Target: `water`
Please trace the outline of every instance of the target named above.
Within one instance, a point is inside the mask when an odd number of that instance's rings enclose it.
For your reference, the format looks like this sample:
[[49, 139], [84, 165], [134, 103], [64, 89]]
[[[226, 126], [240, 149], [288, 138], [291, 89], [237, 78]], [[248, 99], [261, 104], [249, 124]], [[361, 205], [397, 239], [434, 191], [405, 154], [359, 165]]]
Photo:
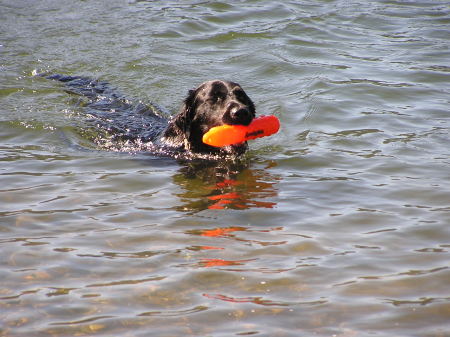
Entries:
[[[450, 7], [446, 1], [265, 1], [247, 0], [232, 2], [188, 1], [44, 1], [3, 0], [0, 5], [0, 250], [0, 318], [0, 336], [429, 336], [450, 336], [449, 246], [450, 198], [449, 102], [450, 92]], [[42, 71], [96, 77], [109, 81], [129, 97], [146, 103], [155, 102], [175, 113], [188, 90], [209, 79], [222, 78], [239, 82], [256, 104], [259, 113], [279, 116], [283, 129], [275, 136], [251, 142], [249, 155], [239, 163], [184, 162], [143, 153], [107, 151], [96, 146], [85, 124], [77, 97], [68, 95], [58, 83], [31, 75]]]

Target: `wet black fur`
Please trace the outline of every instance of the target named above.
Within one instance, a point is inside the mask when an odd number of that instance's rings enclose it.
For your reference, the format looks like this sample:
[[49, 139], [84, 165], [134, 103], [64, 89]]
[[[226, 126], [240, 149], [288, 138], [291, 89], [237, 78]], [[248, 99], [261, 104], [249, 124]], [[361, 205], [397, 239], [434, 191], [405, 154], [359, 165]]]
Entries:
[[106, 82], [91, 79], [86, 77], [55, 75], [47, 76], [47, 78], [57, 80], [65, 83], [67, 92], [87, 97], [86, 112], [95, 119], [97, 126], [113, 135], [118, 139], [143, 143], [150, 142], [157, 146], [169, 148], [176, 152], [185, 152], [193, 154], [241, 155], [248, 148], [246, 143], [220, 148], [213, 147], [202, 143], [203, 134], [213, 127], [225, 124], [248, 125], [255, 116], [255, 106], [239, 84], [233, 82], [217, 80], [205, 82], [195, 89], [189, 91], [178, 114], [168, 119], [164, 117], [155, 106], [145, 105], [141, 103], [132, 103], [122, 96]]

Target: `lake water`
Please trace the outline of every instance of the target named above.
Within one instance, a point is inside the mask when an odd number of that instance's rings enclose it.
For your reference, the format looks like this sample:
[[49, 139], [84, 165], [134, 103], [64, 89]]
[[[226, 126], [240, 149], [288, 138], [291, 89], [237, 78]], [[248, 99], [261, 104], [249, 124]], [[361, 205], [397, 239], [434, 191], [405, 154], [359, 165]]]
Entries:
[[[446, 1], [411, 0], [233, 1], [136, 1], [2, 0], [0, 4], [0, 336], [241, 336], [450, 337], [450, 4]], [[277, 135], [251, 142], [249, 154], [240, 162], [183, 162], [146, 153], [107, 151], [92, 143], [77, 97], [67, 94], [59, 83], [32, 75], [41, 72], [89, 76], [108, 81], [132, 99], [156, 103], [176, 113], [188, 90], [206, 80], [218, 78], [239, 82], [256, 104], [259, 114], [276, 114], [283, 127]]]

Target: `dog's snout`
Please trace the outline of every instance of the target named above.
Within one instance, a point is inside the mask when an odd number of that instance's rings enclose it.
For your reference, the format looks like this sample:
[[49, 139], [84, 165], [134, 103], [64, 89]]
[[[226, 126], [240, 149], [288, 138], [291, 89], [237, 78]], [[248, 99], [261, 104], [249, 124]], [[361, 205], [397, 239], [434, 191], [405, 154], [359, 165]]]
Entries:
[[229, 115], [226, 121], [227, 123], [232, 124], [246, 125], [250, 124], [253, 118], [252, 114], [249, 110], [248, 108], [240, 106], [236, 107], [234, 107], [229, 111]]
[[250, 113], [248, 109], [246, 108], [240, 108], [233, 111], [231, 113], [231, 117], [234, 119], [238, 120], [247, 119], [250, 115]]

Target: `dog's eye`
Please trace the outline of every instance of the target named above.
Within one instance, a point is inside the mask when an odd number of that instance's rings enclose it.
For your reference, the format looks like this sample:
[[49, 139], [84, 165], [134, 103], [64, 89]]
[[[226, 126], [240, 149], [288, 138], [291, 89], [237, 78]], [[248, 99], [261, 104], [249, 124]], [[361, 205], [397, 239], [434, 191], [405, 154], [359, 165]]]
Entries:
[[214, 103], [218, 103], [222, 101], [223, 99], [224, 98], [218, 95], [215, 95], [208, 99], [209, 102]]

